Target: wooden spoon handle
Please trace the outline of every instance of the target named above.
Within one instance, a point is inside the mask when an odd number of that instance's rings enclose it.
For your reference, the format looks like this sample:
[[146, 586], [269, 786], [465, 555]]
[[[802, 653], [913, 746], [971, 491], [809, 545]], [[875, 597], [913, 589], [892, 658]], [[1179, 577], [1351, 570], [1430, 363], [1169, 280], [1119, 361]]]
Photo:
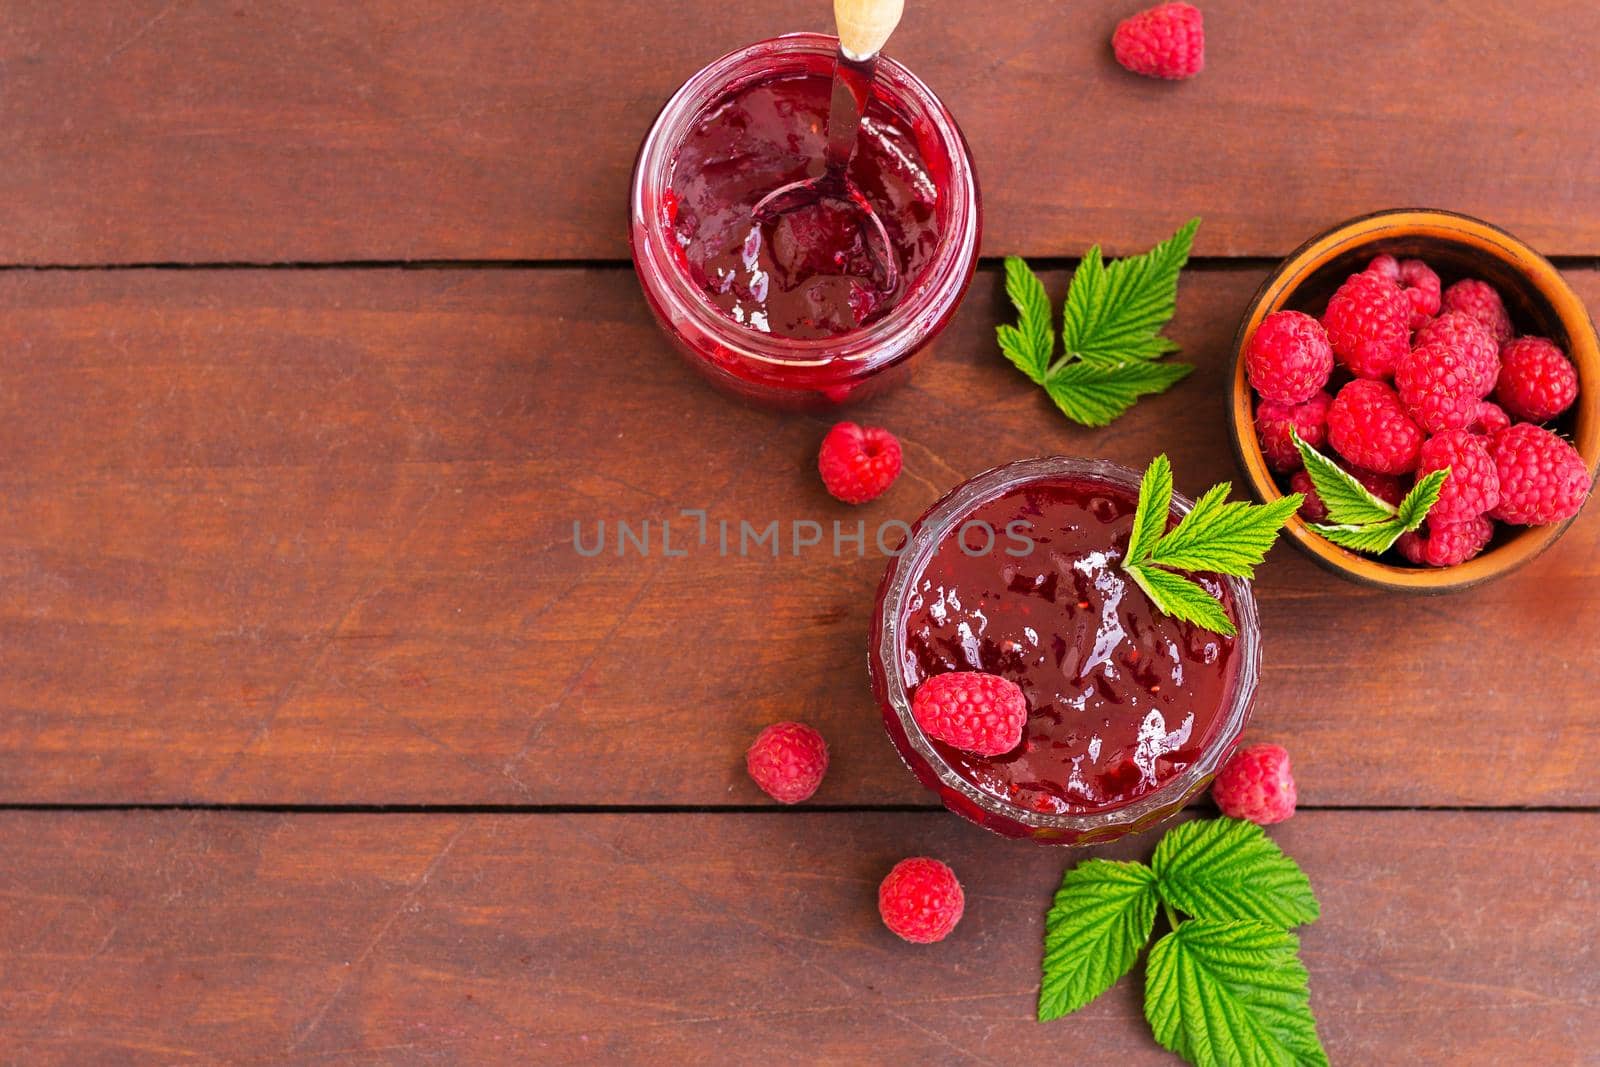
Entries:
[[874, 56], [882, 49], [900, 21], [904, 7], [904, 0], [834, 0], [835, 20], [841, 47], [850, 58], [860, 60]]

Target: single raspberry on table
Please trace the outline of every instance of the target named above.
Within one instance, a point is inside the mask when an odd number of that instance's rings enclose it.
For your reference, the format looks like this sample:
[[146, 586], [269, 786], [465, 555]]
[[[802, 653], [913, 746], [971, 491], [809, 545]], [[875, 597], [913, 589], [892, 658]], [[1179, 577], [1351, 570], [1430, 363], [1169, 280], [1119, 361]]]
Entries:
[[1285, 404], [1264, 399], [1257, 405], [1256, 428], [1259, 442], [1269, 466], [1275, 471], [1286, 472], [1298, 469], [1304, 465], [1290, 432], [1294, 431], [1310, 446], [1320, 450], [1326, 441], [1328, 411], [1333, 399], [1327, 392], [1318, 392], [1302, 404]]
[[1386, 379], [1392, 376], [1396, 363], [1409, 350], [1411, 306], [1398, 285], [1377, 273], [1363, 272], [1349, 277], [1330, 298], [1322, 320], [1337, 359], [1358, 378]]
[[1437, 274], [1424, 262], [1418, 259], [1398, 260], [1393, 255], [1381, 254], [1368, 263], [1367, 271], [1379, 274], [1399, 286], [1405, 294], [1411, 309], [1410, 328], [1415, 330], [1420, 328], [1439, 312], [1441, 301], [1441, 283]]
[[973, 670], [936, 675], [925, 680], [916, 690], [912, 704], [913, 719], [927, 735], [964, 751], [986, 756], [999, 755], [1010, 751], [1020, 744], [1028, 713], [1025, 697], [1017, 683], [996, 675]]
[[1309, 400], [1327, 383], [1333, 368], [1333, 351], [1324, 328], [1315, 318], [1297, 311], [1278, 311], [1266, 317], [1252, 335], [1245, 349], [1246, 374], [1251, 386], [1263, 399], [1286, 404], [1297, 404]]
[[1453, 349], [1463, 350], [1466, 358], [1462, 365], [1471, 371], [1470, 385], [1479, 396], [1487, 396], [1492, 390], [1500, 368], [1499, 345], [1487, 329], [1475, 318], [1463, 312], [1454, 311], [1443, 314], [1424, 325], [1413, 338], [1413, 349], [1440, 342]]
[[1443, 431], [1425, 441], [1420, 451], [1418, 478], [1434, 471], [1446, 469], [1450, 471], [1444, 482], [1438, 499], [1429, 513], [1429, 520], [1442, 524], [1462, 523], [1477, 518], [1496, 506], [1500, 499], [1499, 479], [1494, 460], [1483, 438], [1464, 429]]
[[1591, 479], [1583, 458], [1570, 443], [1550, 431], [1529, 423], [1517, 423], [1493, 437], [1492, 452], [1500, 484], [1500, 502], [1488, 513], [1490, 518], [1515, 524], [1538, 525], [1562, 521], [1578, 513], [1590, 491]]
[[897, 863], [880, 884], [878, 896], [880, 916], [888, 929], [908, 942], [926, 944], [944, 940], [957, 925], [964, 911], [964, 894], [960, 883], [950, 866], [930, 857], [912, 857]]
[[1467, 428], [1472, 432], [1487, 437], [1492, 437], [1511, 425], [1511, 420], [1503, 409], [1490, 401], [1481, 401], [1475, 410], [1473, 420]]
[[1403, 474], [1415, 469], [1424, 434], [1406, 413], [1396, 392], [1382, 382], [1359, 378], [1346, 384], [1335, 398], [1328, 412], [1328, 439], [1333, 448], [1352, 464], [1382, 474]]
[[1287, 751], [1277, 744], [1255, 744], [1239, 749], [1216, 776], [1212, 788], [1213, 800], [1224, 815], [1247, 820], [1264, 826], [1282, 822], [1294, 814], [1297, 794]]
[[1461, 311], [1478, 320], [1490, 333], [1498, 344], [1511, 338], [1512, 328], [1509, 316], [1499, 293], [1488, 283], [1477, 279], [1464, 279], [1453, 284], [1442, 293], [1441, 306], [1444, 311]]
[[889, 431], [876, 427], [863, 427], [851, 422], [840, 422], [830, 429], [819, 450], [818, 468], [828, 493], [845, 503], [860, 504], [874, 499], [890, 487], [901, 471], [902, 455], [899, 442]]
[[828, 767], [829, 759], [827, 746], [820, 733], [808, 725], [797, 722], [781, 722], [765, 727], [746, 752], [746, 765], [749, 775], [761, 789], [774, 799], [785, 804], [795, 804], [810, 798], [819, 787]]
[[1188, 3], [1175, 2], [1161, 4], [1133, 15], [1119, 23], [1112, 38], [1113, 51], [1118, 63], [1132, 73], [1169, 80], [1182, 80], [1198, 74], [1204, 67], [1204, 36], [1203, 15], [1199, 9]]
[[1500, 351], [1500, 368], [1495, 394], [1501, 406], [1513, 417], [1532, 422], [1542, 422], [1556, 417], [1572, 405], [1578, 395], [1578, 381], [1575, 367], [1558, 346], [1544, 337], [1524, 336], [1508, 341]]
[[1478, 357], [1464, 348], [1454, 347], [1444, 341], [1436, 341], [1409, 351], [1398, 363], [1395, 373], [1395, 388], [1407, 412], [1418, 425], [1429, 432], [1464, 428], [1472, 422], [1488, 387], [1479, 388], [1486, 378], [1493, 379], [1477, 361]]
[[1402, 534], [1395, 546], [1405, 558], [1418, 565], [1436, 567], [1452, 566], [1469, 560], [1479, 555], [1493, 537], [1494, 523], [1482, 516], [1455, 523], [1438, 523], [1431, 520], [1417, 531]]

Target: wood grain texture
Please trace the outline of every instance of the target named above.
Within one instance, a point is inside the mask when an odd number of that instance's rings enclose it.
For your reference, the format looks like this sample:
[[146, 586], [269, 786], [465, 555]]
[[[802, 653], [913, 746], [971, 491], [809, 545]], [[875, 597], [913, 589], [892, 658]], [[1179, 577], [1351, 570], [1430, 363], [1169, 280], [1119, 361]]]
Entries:
[[[790, 523], [909, 520], [956, 482], [1001, 461], [1052, 452], [1092, 454], [1139, 466], [1166, 449], [1187, 492], [1235, 476], [1223, 425], [1225, 364], [1235, 321], [1261, 277], [1255, 270], [1192, 271], [1183, 279], [1173, 333], [1200, 368], [1188, 381], [1100, 433], [1070, 426], [998, 356], [991, 333], [1003, 300], [997, 275], [983, 271], [957, 320], [909, 386], [853, 414], [902, 435], [907, 471], [885, 498], [856, 510], [830, 500], [815, 475], [814, 453], [828, 420], [753, 411], [710, 391], [668, 352], [626, 270], [501, 270], [9, 272], [0, 286], [0, 802], [716, 804], [763, 802], [741, 768], [743, 748], [767, 722], [801, 717], [825, 732], [834, 757], [818, 803], [928, 803], [884, 739], [865, 674], [865, 632], [883, 560], [874, 547], [791, 551]], [[1600, 802], [1594, 622], [1600, 609], [1600, 511], [1591, 506], [1554, 550], [1511, 578], [1445, 599], [1408, 599], [1346, 584], [1282, 545], [1259, 576], [1266, 667], [1250, 735], [1292, 744], [1304, 802], [1325, 805], [1594, 805]], [[635, 551], [582, 558], [572, 540], [599, 520], [673, 521], [677, 559]], [[685, 507], [734, 524], [732, 555], [692, 544]], [[737, 523], [784, 526], [782, 554], [737, 555]], [[1600, 273], [1571, 276], [1591, 306], [1600, 303]]]
[[[710, 19], [652, 0], [615, 0], [599, 18], [590, 4], [397, 0], [65, 4], [36, 1], [9, 5], [1, 30], [0, 263], [261, 262], [442, 258], [624, 258], [625, 195], [634, 153], [660, 104], [685, 78], [718, 54], [780, 32], [829, 26], [822, 0], [724, 6]], [[945, 3], [914, 6], [891, 48], [947, 101], [971, 140], [986, 193], [987, 252], [1074, 256], [1098, 240], [1116, 251], [1147, 247], [1192, 213], [1206, 216], [1197, 251], [1209, 255], [1279, 255], [1345, 216], [1391, 206], [1437, 206], [1479, 214], [1518, 233], [1548, 254], [1600, 254], [1600, 95], [1586, 89], [1600, 63], [1600, 8], [1585, 0], [1394, 5], [1383, 0], [1278, 7], [1268, 19], [1248, 0], [1207, 2], [1208, 70], [1181, 86], [1140, 79], [1116, 67], [1107, 42], [1117, 21], [1139, 5], [1117, 0], [1062, 4], [1032, 0], [996, 19], [984, 5]]]
[[[0, 1059], [33, 1064], [179, 1063], [225, 1056], [232, 1062], [344, 1063], [505, 1062], [1013, 1063], [1071, 1056], [1072, 1063], [1171, 1064], [1147, 1034], [1136, 980], [1126, 980], [1076, 1016], [1043, 1026], [1033, 1021], [1043, 913], [1065, 866], [1081, 856], [993, 838], [945, 813], [543, 816], [5, 813], [0, 823], [9, 850], [0, 878], [7, 905], [0, 920]], [[1300, 932], [1321, 1032], [1333, 1063], [1581, 1063], [1600, 1041], [1600, 948], [1593, 936], [1600, 814], [1312, 812], [1272, 831], [1306, 869], [1322, 901], [1323, 919]], [[948, 860], [965, 883], [967, 914], [947, 942], [926, 948], [897, 942], [876, 917], [875, 884], [898, 858], [925, 851]], [[1095, 854], [1146, 859], [1150, 837]]]

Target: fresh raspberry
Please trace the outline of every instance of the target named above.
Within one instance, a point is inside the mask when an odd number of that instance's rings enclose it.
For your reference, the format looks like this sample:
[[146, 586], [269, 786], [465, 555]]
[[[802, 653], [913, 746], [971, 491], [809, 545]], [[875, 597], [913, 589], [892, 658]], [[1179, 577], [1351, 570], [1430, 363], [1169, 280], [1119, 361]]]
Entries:
[[1366, 269], [1369, 272], [1376, 273], [1397, 284], [1400, 282], [1400, 264], [1398, 259], [1393, 255], [1385, 253], [1376, 256], [1370, 261]]
[[1346, 384], [1335, 398], [1328, 412], [1329, 441], [1336, 450], [1353, 464], [1381, 474], [1403, 474], [1415, 469], [1424, 434], [1405, 412], [1395, 391], [1381, 382], [1359, 378]]
[[1290, 434], [1291, 428], [1311, 447], [1321, 449], [1326, 441], [1328, 409], [1333, 399], [1327, 392], [1318, 392], [1304, 403], [1293, 405], [1264, 400], [1257, 405], [1256, 430], [1260, 444], [1269, 466], [1276, 471], [1285, 472], [1296, 470], [1304, 464]]
[[841, 422], [832, 427], [822, 442], [818, 459], [818, 468], [825, 486], [831, 495], [845, 503], [860, 504], [869, 501], [886, 491], [899, 475], [903, 463], [899, 441], [889, 431], [875, 427], [862, 427], [850, 422]]
[[1200, 73], [1204, 67], [1204, 29], [1202, 11], [1187, 3], [1175, 2], [1162, 4], [1136, 14], [1119, 23], [1112, 38], [1113, 50], [1118, 63], [1131, 72], [1146, 76], [1171, 80], [1185, 79]]
[[1578, 381], [1575, 367], [1558, 346], [1545, 338], [1526, 336], [1510, 340], [1500, 351], [1501, 367], [1496, 387], [1496, 399], [1512, 417], [1533, 422], [1547, 421], [1564, 412], [1577, 399]]
[[1409, 349], [1411, 306], [1398, 285], [1377, 273], [1363, 272], [1349, 277], [1329, 300], [1322, 321], [1337, 359], [1359, 378], [1386, 379], [1392, 376], [1395, 365]]
[[1497, 343], [1502, 343], [1512, 336], [1512, 327], [1508, 313], [1498, 292], [1486, 282], [1475, 279], [1465, 279], [1450, 286], [1442, 295], [1441, 306], [1445, 311], [1460, 311], [1469, 314], [1485, 326]]
[[1290, 479], [1290, 491], [1304, 496], [1297, 512], [1305, 521], [1319, 523], [1327, 519], [1327, 510], [1306, 471], [1302, 469], [1294, 473]]
[[1419, 330], [1413, 341], [1414, 349], [1440, 342], [1452, 348], [1464, 350], [1467, 359], [1463, 365], [1472, 369], [1472, 389], [1481, 397], [1491, 393], [1500, 367], [1499, 345], [1484, 326], [1475, 318], [1463, 312], [1447, 312], [1432, 320]]
[[1395, 370], [1395, 387], [1407, 412], [1425, 431], [1434, 432], [1467, 427], [1476, 415], [1478, 404], [1488, 390], [1478, 391], [1485, 377], [1493, 377], [1469, 350], [1451, 346], [1445, 341], [1436, 341], [1412, 350], [1401, 359]]
[[1411, 311], [1408, 325], [1413, 330], [1418, 330], [1440, 311], [1441, 299], [1441, 283], [1438, 275], [1421, 260], [1413, 259], [1398, 261], [1393, 255], [1381, 254], [1368, 263], [1367, 271], [1379, 274], [1400, 287], [1407, 298]]
[[921, 944], [936, 943], [948, 936], [961, 919], [964, 908], [964, 896], [961, 885], [951, 868], [942, 862], [928, 857], [915, 857], [903, 860], [894, 866], [880, 884], [878, 896], [880, 914], [887, 928], [906, 941]]
[[921, 683], [913, 697], [912, 717], [927, 735], [964, 751], [987, 756], [999, 755], [1011, 751], [1020, 743], [1028, 712], [1025, 698], [1020, 688], [1010, 680], [986, 672], [965, 671], [936, 675]]
[[1266, 317], [1252, 335], [1245, 348], [1246, 375], [1251, 385], [1263, 399], [1288, 404], [1298, 404], [1309, 399], [1327, 383], [1333, 369], [1333, 352], [1325, 330], [1313, 317], [1297, 311], [1278, 311]]
[[1476, 408], [1473, 419], [1467, 428], [1472, 432], [1487, 437], [1492, 437], [1510, 426], [1511, 420], [1504, 410], [1490, 401], [1481, 401]]
[[746, 764], [749, 775], [764, 792], [782, 804], [795, 804], [810, 798], [818, 788], [829, 765], [828, 748], [823, 738], [813, 727], [797, 722], [781, 722], [769, 726], [760, 732], [747, 751]]
[[1562, 521], [1578, 513], [1586, 499], [1591, 483], [1590, 474], [1582, 457], [1570, 443], [1550, 431], [1529, 423], [1517, 423], [1493, 438], [1492, 453], [1500, 482], [1501, 496], [1498, 506], [1488, 512], [1491, 518], [1515, 524], [1536, 525]]
[[1500, 497], [1499, 478], [1493, 458], [1483, 439], [1463, 429], [1444, 431], [1428, 439], [1420, 450], [1418, 477], [1437, 470], [1449, 469], [1438, 499], [1429, 513], [1429, 520], [1442, 524], [1462, 523], [1477, 518], [1498, 504]]
[[1256, 744], [1239, 749], [1216, 777], [1212, 787], [1213, 800], [1224, 815], [1251, 821], [1264, 826], [1282, 822], [1294, 814], [1297, 796], [1288, 751], [1276, 744]]
[[1401, 535], [1395, 546], [1405, 558], [1418, 565], [1437, 567], [1451, 566], [1467, 561], [1479, 555], [1493, 537], [1494, 523], [1482, 516], [1457, 523], [1437, 523], [1431, 520], [1421, 529]]
[[[1398, 505], [1403, 498], [1405, 490], [1400, 481], [1394, 477], [1344, 465], [1344, 469], [1374, 495], [1392, 505]], [[1299, 510], [1301, 516], [1311, 522], [1324, 522], [1327, 517], [1327, 510], [1307, 473], [1303, 470], [1295, 473], [1290, 479], [1291, 490], [1302, 494], [1305, 498]]]

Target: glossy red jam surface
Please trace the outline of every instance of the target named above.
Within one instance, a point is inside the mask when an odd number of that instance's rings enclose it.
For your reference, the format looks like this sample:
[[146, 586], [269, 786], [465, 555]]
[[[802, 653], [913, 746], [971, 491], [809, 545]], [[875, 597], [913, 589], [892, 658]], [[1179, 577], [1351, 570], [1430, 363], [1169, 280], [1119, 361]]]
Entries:
[[[1022, 742], [1011, 754], [988, 758], [968, 755], [937, 742], [930, 742], [952, 769], [979, 789], [1015, 806], [1046, 814], [1085, 814], [1112, 810], [1156, 790], [1201, 756], [1226, 716], [1237, 670], [1235, 641], [1162, 615], [1119, 565], [1129, 539], [1136, 502], [1135, 491], [1108, 483], [1063, 477], [1025, 483], [978, 507], [940, 541], [910, 591], [902, 621], [901, 671], [908, 694], [930, 675], [957, 670], [982, 670], [1007, 677], [1022, 687], [1031, 713]], [[962, 550], [959, 530], [979, 521], [998, 533], [992, 549], [975, 555]], [[1009, 523], [1026, 522], [1033, 549], [1021, 557], [1022, 543], [1005, 535]], [[1224, 585], [1203, 577], [1202, 582], [1237, 617]], [[974, 552], [987, 544], [987, 535], [970, 528], [965, 543]]]
[[785, 184], [822, 173], [831, 85], [830, 74], [795, 72], [735, 87], [698, 115], [673, 159], [666, 209], [683, 266], [697, 287], [732, 320], [758, 332], [796, 339], [828, 339], [866, 326], [886, 315], [918, 280], [940, 244], [939, 179], [926, 163], [913, 130], [878, 97], [868, 102], [849, 175], [883, 222], [899, 272], [894, 288], [883, 290], [884, 272], [872, 263], [857, 215], [836, 201], [827, 199], [758, 223], [751, 210], [765, 195]]

